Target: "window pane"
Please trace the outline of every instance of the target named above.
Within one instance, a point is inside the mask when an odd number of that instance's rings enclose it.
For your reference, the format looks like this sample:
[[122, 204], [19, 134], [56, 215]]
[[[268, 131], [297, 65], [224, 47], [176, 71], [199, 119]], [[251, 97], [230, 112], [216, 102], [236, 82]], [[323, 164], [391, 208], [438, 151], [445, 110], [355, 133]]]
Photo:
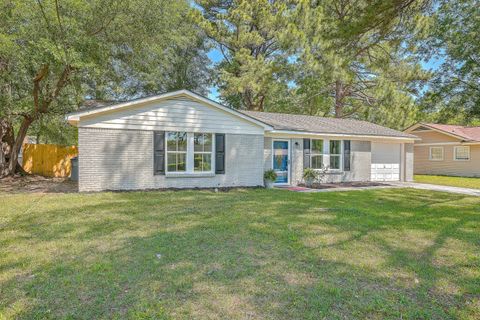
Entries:
[[167, 171], [170, 172], [177, 172], [186, 171], [186, 154], [184, 153], [168, 153], [167, 158]]
[[331, 155], [330, 158], [330, 168], [333, 169], [340, 169], [340, 156], [338, 155]]
[[315, 155], [317, 156], [311, 156], [311, 168], [316, 169], [321, 169], [323, 166], [323, 156], [319, 155]]
[[194, 156], [194, 171], [211, 171], [211, 158], [212, 160], [211, 154], [207, 154], [197, 153]]
[[168, 153], [167, 158], [167, 171], [171, 172], [175, 172], [176, 170], [176, 154], [172, 153]]
[[341, 141], [339, 140], [331, 140], [330, 143], [330, 154], [341, 154]]
[[203, 171], [211, 171], [211, 154], [203, 154]]
[[178, 154], [177, 155], [177, 170], [175, 171], [186, 171], [186, 154], [184, 153], [180, 153]]
[[323, 152], [323, 140], [318, 140], [312, 139], [311, 142], [311, 152], [313, 153], [322, 154]]
[[202, 171], [202, 163], [203, 159], [202, 154], [198, 154], [198, 153], [194, 155], [194, 171]]
[[199, 152], [197, 151], [201, 152], [203, 151], [204, 137], [204, 135], [200, 133], [201, 134], [195, 133], [194, 136], [194, 151]]
[[195, 133], [194, 136], [194, 150], [197, 152], [203, 152], [203, 151], [207, 152], [211, 152], [212, 148], [212, 134], [202, 133]]
[[212, 150], [212, 134], [204, 134], [204, 151], [207, 152], [211, 152]]
[[178, 151], [186, 151], [187, 149], [187, 133], [185, 132], [178, 132]]
[[176, 151], [177, 132], [168, 132], [167, 135], [167, 149], [171, 151]]
[[187, 133], [185, 132], [168, 132], [167, 135], [167, 150], [170, 151], [186, 151], [187, 149]]

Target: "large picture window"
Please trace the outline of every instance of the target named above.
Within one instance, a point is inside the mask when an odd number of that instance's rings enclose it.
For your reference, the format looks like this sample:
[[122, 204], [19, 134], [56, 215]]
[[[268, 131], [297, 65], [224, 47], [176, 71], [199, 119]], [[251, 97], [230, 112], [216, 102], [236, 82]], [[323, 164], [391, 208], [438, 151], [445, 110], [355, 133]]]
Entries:
[[199, 172], [208, 172], [212, 171], [212, 134], [208, 133], [194, 133], [194, 171]]
[[311, 160], [310, 159], [311, 167], [311, 168], [315, 169], [319, 169], [323, 168], [323, 140], [313, 139], [311, 141], [311, 150], [310, 154]]
[[184, 173], [188, 174], [199, 173], [211, 173], [214, 171], [213, 160], [213, 154], [215, 146], [214, 139], [214, 134], [210, 133], [176, 132], [165, 132], [166, 151], [166, 173]]
[[341, 168], [341, 159], [342, 155], [341, 144], [341, 140], [330, 140], [330, 144], [329, 148], [330, 154], [330, 169], [336, 170], [340, 170]]
[[168, 132], [166, 137], [167, 143], [167, 151], [166, 149], [167, 157], [167, 172], [185, 172], [187, 168], [187, 132]]

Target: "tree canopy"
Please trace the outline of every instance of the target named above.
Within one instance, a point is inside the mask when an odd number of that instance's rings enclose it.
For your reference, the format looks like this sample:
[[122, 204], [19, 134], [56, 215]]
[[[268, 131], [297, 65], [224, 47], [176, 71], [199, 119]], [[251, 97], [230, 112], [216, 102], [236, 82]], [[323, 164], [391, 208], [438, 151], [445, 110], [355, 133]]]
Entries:
[[234, 107], [260, 111], [264, 110], [265, 102], [271, 97], [277, 86], [286, 87], [287, 80], [284, 76], [285, 67], [287, 56], [282, 47], [280, 36], [288, 23], [288, 1], [266, 0], [201, 0], [196, 2], [200, 9], [196, 11], [195, 18], [210, 39], [215, 43], [222, 54], [224, 59], [217, 67], [218, 74], [217, 83], [220, 89], [222, 99]]
[[441, 0], [436, 3], [436, 9], [432, 14], [433, 23], [429, 35], [423, 43], [424, 54], [429, 60], [433, 57], [441, 62], [433, 77], [428, 91], [422, 101], [423, 112], [422, 117], [430, 118], [434, 121], [460, 123], [467, 124], [480, 121], [480, 1], [476, 0], [455, 1]]
[[4, 0], [0, 9], [0, 118], [2, 124], [0, 134], [0, 176], [15, 171], [17, 154], [28, 131], [42, 126], [30, 126], [42, 120], [50, 119], [55, 123], [54, 116], [63, 117], [66, 112], [74, 110], [85, 98], [108, 99], [127, 99], [182, 88], [192, 89], [201, 93], [206, 93], [209, 76], [209, 68], [202, 31], [189, 19], [191, 7], [187, 1], [149, 0], [96, 0], [87, 2], [78, 0], [59, 0], [16, 1]]

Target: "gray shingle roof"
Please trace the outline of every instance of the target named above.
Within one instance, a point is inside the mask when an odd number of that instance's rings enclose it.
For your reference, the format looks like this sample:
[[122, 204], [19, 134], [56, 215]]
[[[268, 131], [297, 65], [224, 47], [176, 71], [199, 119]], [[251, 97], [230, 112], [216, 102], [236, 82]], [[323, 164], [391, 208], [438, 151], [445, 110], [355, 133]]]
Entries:
[[388, 128], [365, 121], [349, 119], [330, 118], [314, 116], [277, 113], [260, 112], [252, 111], [241, 111], [245, 114], [271, 126], [276, 130], [301, 131], [309, 133], [347, 134], [356, 135], [386, 136], [408, 138], [416, 138], [416, 136]]

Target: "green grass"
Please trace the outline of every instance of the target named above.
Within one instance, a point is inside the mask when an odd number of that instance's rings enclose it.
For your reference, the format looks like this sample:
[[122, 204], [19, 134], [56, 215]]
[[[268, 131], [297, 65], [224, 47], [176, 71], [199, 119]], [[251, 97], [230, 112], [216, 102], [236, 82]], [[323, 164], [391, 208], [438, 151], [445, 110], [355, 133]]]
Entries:
[[423, 175], [414, 175], [415, 182], [432, 184], [439, 185], [453, 186], [457, 187], [470, 188], [480, 189], [480, 178], [461, 177], [445, 176]]
[[255, 189], [216, 193], [207, 191], [106, 193], [84, 194], [12, 195], [0, 194], [0, 319], [264, 319], [480, 319], [480, 198], [410, 189], [395, 189], [326, 193], [296, 193], [283, 190]]

